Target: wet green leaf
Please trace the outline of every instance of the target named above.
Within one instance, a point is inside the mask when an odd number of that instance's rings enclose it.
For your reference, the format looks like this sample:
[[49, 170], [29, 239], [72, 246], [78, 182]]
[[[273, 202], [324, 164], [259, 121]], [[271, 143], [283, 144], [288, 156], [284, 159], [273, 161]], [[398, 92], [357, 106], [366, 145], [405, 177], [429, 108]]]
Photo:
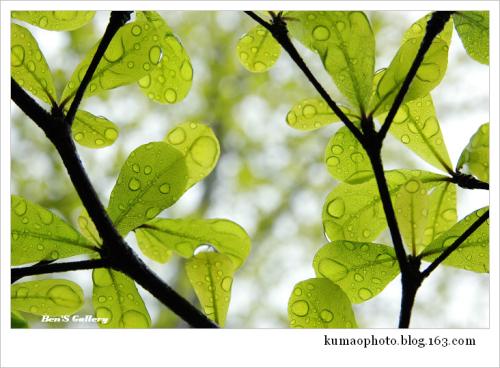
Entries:
[[489, 64], [489, 11], [459, 11], [452, 15], [455, 27], [465, 49], [470, 57], [483, 64]]
[[98, 326], [102, 328], [147, 328], [151, 326], [151, 319], [142, 298], [137, 289], [134, 281], [127, 276], [117, 271], [101, 268], [103, 269], [94, 269], [92, 274], [93, 286], [93, 294], [92, 299], [96, 317], [103, 319], [98, 322]]
[[137, 19], [147, 21], [155, 28], [158, 34], [162, 57], [160, 62], [151, 72], [140, 79], [138, 83], [143, 93], [151, 99], [155, 101], [163, 104], [167, 103], [171, 104], [179, 102], [186, 97], [191, 88], [193, 77], [193, 70], [189, 56], [181, 43], [167, 24], [157, 12], [151, 11], [137, 12]]
[[407, 181], [395, 195], [394, 208], [400, 232], [407, 248], [411, 250], [411, 254], [415, 256], [425, 247], [424, 238], [424, 231], [429, 213], [429, 201], [427, 191], [421, 181], [416, 178], [412, 178]]
[[57, 101], [57, 96], [52, 75], [46, 60], [39, 47], [37, 42], [28, 29], [13, 23], [11, 25], [11, 76], [21, 87], [50, 105], [52, 101]]
[[319, 54], [325, 68], [330, 74], [338, 88], [358, 110], [365, 113], [370, 96], [374, 71], [375, 55], [375, 38], [369, 22], [366, 16], [363, 12], [356, 11], [352, 12], [338, 11], [321, 12], [315, 11], [305, 11], [295, 12], [291, 11], [288, 16], [297, 20], [289, 23], [289, 32], [306, 46]]
[[427, 219], [424, 233], [423, 244], [428, 245], [431, 241], [442, 233], [450, 228], [457, 222], [457, 214], [456, 207], [457, 203], [456, 198], [456, 185], [449, 182], [443, 182], [436, 185], [433, 183], [428, 183], [427, 186], [431, 186], [428, 199], [429, 205]]
[[[148, 74], [160, 61], [162, 56], [156, 29], [147, 22], [136, 21], [125, 25], [115, 34], [97, 68], [85, 92], [84, 96], [88, 97], [97, 93], [135, 82]], [[95, 46], [91, 49], [83, 60], [76, 69], [62, 94], [61, 101], [67, 101], [73, 98], [90, 64], [100, 42], [100, 39]], [[155, 35], [157, 39], [155, 42]]]
[[241, 266], [249, 255], [251, 245], [249, 236], [242, 227], [231, 221], [223, 219], [163, 219], [157, 218], [136, 229], [136, 235], [149, 238], [149, 250], [144, 242], [141, 248], [147, 256], [156, 252], [158, 257], [154, 256], [150, 258], [160, 262], [162, 258], [168, 257], [168, 252], [173, 251], [183, 257], [187, 258], [192, 257], [195, 249], [204, 244], [212, 245], [219, 252], [228, 256], [237, 268]]
[[277, 61], [281, 53], [281, 47], [268, 30], [266, 30], [262, 25], [257, 25], [240, 38], [237, 45], [237, 54], [240, 62], [245, 68], [251, 72], [259, 73], [264, 72], [271, 68]]
[[[308, 98], [295, 104], [288, 113], [286, 119], [287, 124], [293, 128], [304, 131], [315, 130], [335, 122], [340, 122], [340, 119], [321, 98]], [[340, 107], [343, 112], [348, 116], [351, 115], [350, 110], [344, 107]]]
[[77, 110], [74, 121], [72, 125], [72, 136], [76, 142], [83, 146], [91, 148], [102, 148], [110, 145], [114, 143], [118, 136], [118, 127], [113, 123], [104, 117], [96, 116], [84, 110]]
[[113, 221], [118, 232], [123, 235], [154, 218], [163, 210], [169, 207], [177, 201], [186, 189], [187, 171], [185, 161], [180, 152], [165, 142], [153, 142], [139, 146], [130, 154], [122, 168], [111, 194], [108, 209], [109, 215]]
[[11, 309], [38, 315], [58, 316], [72, 314], [76, 312], [82, 307], [84, 299], [84, 295], [81, 287], [72, 281], [61, 279], [52, 279], [48, 280], [41, 280], [18, 283], [11, 285]]
[[368, 155], [362, 146], [347, 127], [342, 127], [331, 137], [325, 150], [324, 160], [330, 174], [336, 179], [340, 181], [344, 181], [350, 184], [357, 184], [366, 181], [373, 177], [373, 170]]
[[486, 123], [481, 126], [471, 138], [468, 145], [466, 146], [461, 155], [457, 164], [457, 170], [460, 170], [465, 167], [464, 171], [473, 175], [482, 181], [489, 182], [489, 123]]
[[[482, 273], [489, 273], [489, 218], [465, 240], [443, 263], [443, 264], [471, 271]], [[437, 258], [446, 248], [452, 245], [457, 238], [461, 235], [482, 215], [488, 210], [488, 206], [473, 212], [457, 223], [451, 228], [436, 238], [426, 247], [422, 253], [423, 259], [430, 262]]]
[[[446, 172], [452, 168], [451, 162], [440, 128], [432, 100], [431, 95], [426, 95], [415, 99], [402, 105], [395, 116], [389, 131], [405, 145], [426, 161], [437, 168]], [[379, 119], [384, 122], [386, 113]]]
[[316, 254], [313, 261], [313, 267], [317, 277], [323, 277], [328, 279], [340, 286], [347, 295], [352, 303], [362, 303], [372, 298], [381, 292], [400, 272], [394, 249], [385, 245], [370, 243], [351, 242], [340, 240], [329, 243], [323, 246]]
[[25, 320], [21, 314], [15, 311], [11, 311], [11, 328], [29, 328], [28, 322]]
[[[323, 223], [325, 234], [329, 241], [340, 240], [367, 242], [373, 241], [387, 226], [385, 217], [376, 182], [374, 178], [361, 184], [353, 185], [341, 182], [328, 196], [323, 207]], [[439, 180], [443, 180], [447, 177], [429, 172], [416, 170], [393, 170], [385, 173], [391, 195], [392, 197], [410, 178], [417, 178], [423, 183], [430, 183], [439, 184]]]
[[236, 267], [228, 256], [221, 253], [209, 252], [202, 252], [188, 259], [185, 265], [186, 272], [189, 279], [204, 311], [207, 316], [221, 327], [224, 326], [229, 305], [234, 274]]
[[65, 31], [69, 31], [77, 29], [83, 26], [91, 21], [95, 15], [95, 11], [12, 11], [12, 17], [26, 22], [41, 28], [48, 30]]
[[55, 260], [83, 254], [96, 254], [92, 244], [80, 234], [70, 225], [51, 212], [40, 206], [28, 201], [22, 197], [11, 195], [11, 261], [12, 265], [17, 265], [36, 262], [44, 260]]
[[[377, 78], [378, 82], [370, 102], [370, 110], [376, 115], [388, 111], [400, 89], [401, 86], [416, 56], [421, 43], [425, 34], [427, 21], [430, 15], [427, 15], [416, 22], [407, 30], [403, 38], [402, 44], [388, 68]], [[448, 51], [451, 39], [452, 31], [452, 22], [449, 21], [445, 26], [443, 31], [434, 39], [421, 64], [405, 96], [403, 102], [408, 102], [426, 95], [440, 83], [446, 72], [448, 59]]]
[[164, 140], [184, 155], [188, 173], [188, 177], [186, 186], [186, 190], [207, 176], [213, 170], [216, 165], [220, 155], [220, 146], [217, 138], [209, 126], [195, 122], [186, 122], [178, 125], [165, 136]]
[[324, 278], [313, 278], [302, 281], [295, 285], [288, 303], [288, 316], [290, 328], [357, 328], [357, 324], [351, 303], [348, 297], [340, 287], [328, 279]]

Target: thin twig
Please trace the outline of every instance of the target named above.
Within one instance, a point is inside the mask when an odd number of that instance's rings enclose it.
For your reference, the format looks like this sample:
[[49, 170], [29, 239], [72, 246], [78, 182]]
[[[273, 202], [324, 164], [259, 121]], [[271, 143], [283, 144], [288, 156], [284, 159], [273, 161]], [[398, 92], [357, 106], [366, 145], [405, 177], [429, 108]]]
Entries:
[[446, 23], [454, 12], [451, 11], [439, 11], [433, 13], [431, 19], [427, 22], [426, 32], [420, 46], [416, 56], [409, 71], [406, 76], [404, 81], [393, 103], [379, 132], [379, 136], [382, 141], [384, 139], [389, 129], [396, 114], [402, 103], [411, 83], [416, 75], [419, 68], [424, 58], [434, 39], [443, 29]]
[[133, 11], [112, 11], [108, 25], [102, 38], [90, 64], [75, 94], [75, 95], [65, 119], [66, 124], [70, 126], [72, 125], [75, 115], [83, 97], [84, 93], [94, 74], [97, 67], [103, 56], [113, 37], [116, 33], [124, 24], [130, 20], [130, 15]]
[[363, 136], [359, 130], [347, 116], [338, 106], [315, 77], [305, 63], [288, 36], [288, 31], [284, 22], [280, 22], [269, 24], [252, 11], [245, 11], [246, 14], [268, 30], [296, 64], [328, 105], [357, 139], [361, 142], [363, 140]]
[[72, 271], [93, 269], [109, 267], [108, 261], [103, 259], [93, 259], [89, 260], [59, 263], [41, 263], [27, 267], [19, 267], [11, 269], [11, 283], [13, 283], [24, 277], [29, 276], [52, 273]]
[[489, 209], [484, 214], [479, 217], [467, 230], [463, 233], [448, 247], [428, 266], [425, 270], [421, 272], [422, 277], [425, 278], [427, 277], [452, 253], [471, 235], [489, 218]]

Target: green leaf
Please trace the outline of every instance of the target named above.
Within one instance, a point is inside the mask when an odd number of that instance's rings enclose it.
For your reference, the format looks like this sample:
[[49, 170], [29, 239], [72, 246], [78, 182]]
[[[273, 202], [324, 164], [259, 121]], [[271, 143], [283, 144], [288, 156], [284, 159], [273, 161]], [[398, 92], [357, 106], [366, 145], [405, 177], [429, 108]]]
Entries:
[[[287, 124], [293, 128], [304, 131], [315, 130], [335, 122], [340, 122], [340, 119], [321, 98], [308, 98], [295, 104], [288, 113], [286, 119]], [[343, 112], [348, 116], [353, 117], [349, 109], [344, 107], [340, 107]]]
[[281, 46], [274, 38], [269, 31], [260, 25], [257, 25], [240, 38], [237, 45], [237, 54], [240, 62], [245, 68], [251, 72], [259, 73], [264, 72], [271, 68], [277, 61], [281, 53]]
[[365, 14], [357, 11], [351, 12], [338, 11], [322, 12], [313, 11], [307, 12], [290, 12], [289, 16], [297, 20], [289, 23], [290, 33], [306, 46], [319, 54], [325, 68], [331, 76], [339, 89], [359, 111], [365, 112], [368, 104], [372, 87], [375, 59], [375, 38], [369, 22]]
[[[162, 55], [156, 29], [147, 22], [136, 21], [125, 25], [116, 33], [109, 45], [95, 72], [92, 77], [84, 96], [88, 97], [97, 93], [135, 82], [148, 74], [160, 61]], [[61, 101], [67, 102], [73, 98], [91, 62], [101, 40], [92, 48], [76, 69], [62, 94]]]
[[[323, 225], [328, 241], [339, 240], [345, 240], [365, 242], [373, 241], [387, 226], [382, 204], [380, 200], [378, 188], [374, 178], [368, 181], [355, 185], [341, 183], [328, 195], [323, 208]], [[432, 183], [439, 184], [439, 180], [443, 180], [447, 177], [429, 172], [416, 170], [393, 170], [385, 173], [390, 193], [392, 197], [410, 178], [417, 178], [423, 183]]]
[[483, 64], [489, 64], [489, 11], [459, 11], [452, 14], [455, 27], [466, 51], [473, 59]]
[[11, 328], [29, 328], [28, 322], [25, 320], [21, 314], [15, 311], [11, 311]]
[[165, 142], [152, 142], [140, 146], [130, 154], [121, 170], [115, 186], [112, 191], [108, 208], [109, 215], [113, 221], [118, 232], [123, 235], [154, 218], [163, 210], [176, 202], [185, 191], [186, 185], [187, 171], [184, 158], [178, 151]]
[[357, 328], [357, 324], [351, 303], [342, 289], [337, 285], [328, 279], [324, 278], [313, 278], [302, 281], [295, 285], [288, 303], [288, 316], [290, 327], [295, 328]]
[[328, 279], [340, 286], [347, 295], [352, 303], [362, 303], [372, 298], [382, 291], [400, 272], [394, 249], [385, 245], [369, 243], [352, 242], [340, 240], [324, 245], [316, 254], [313, 261], [313, 267], [317, 277], [323, 277]]
[[[489, 219], [482, 224], [453, 252], [446, 259], [443, 264], [463, 269], [480, 273], [489, 273]], [[424, 260], [431, 262], [435, 259], [460, 236], [481, 216], [488, 210], [487, 206], [471, 213], [448, 230], [433, 240], [424, 250], [422, 254]]]
[[151, 259], [160, 263], [165, 263], [169, 261], [174, 253], [171, 244], [167, 243], [163, 240], [163, 236], [158, 236], [155, 230], [150, 229], [147, 224], [146, 224], [134, 230], [136, 237], [137, 243], [140, 249], [144, 255]]
[[92, 274], [93, 286], [93, 294], [92, 299], [96, 317], [103, 320], [98, 321], [98, 326], [102, 328], [149, 328], [151, 325], [151, 319], [142, 298], [137, 289], [134, 281], [127, 276], [117, 271], [103, 268], [101, 269], [94, 269]]
[[61, 279], [51, 279], [49, 280], [29, 281], [11, 285], [11, 309], [38, 315], [58, 316], [72, 314], [79, 310], [83, 306], [84, 296], [81, 287], [72, 281]]
[[456, 199], [456, 185], [449, 182], [443, 182], [436, 185], [434, 183], [427, 184], [428, 186], [432, 184], [433, 186], [428, 196], [429, 205], [426, 226], [425, 225], [423, 244], [428, 245], [431, 241], [442, 233], [447, 230], [457, 222]]
[[407, 248], [411, 250], [411, 254], [415, 256], [425, 247], [424, 238], [424, 230], [427, 223], [427, 217], [429, 213], [428, 209], [429, 207], [427, 191], [421, 181], [416, 178], [412, 178], [407, 181], [395, 195], [394, 208], [400, 232]]
[[461, 155], [457, 164], [457, 170], [461, 170], [465, 166], [467, 171], [482, 181], [489, 182], [489, 123], [486, 123], [481, 126], [471, 138], [468, 145], [466, 146]]
[[350, 184], [357, 184], [366, 181], [373, 177], [373, 172], [369, 157], [364, 149], [353, 134], [349, 130], [347, 127], [341, 127], [330, 139], [325, 150], [324, 160], [330, 174], [336, 179], [340, 181], [344, 181]]
[[12, 22], [11, 27], [11, 76], [20, 86], [45, 102], [50, 104], [57, 99], [53, 78], [46, 60], [38, 45], [37, 41], [32, 35], [29, 30]]
[[94, 116], [93, 114], [83, 110], [77, 110], [74, 121], [72, 125], [72, 135], [75, 141], [79, 143], [80, 145], [91, 148], [102, 148], [110, 145], [114, 143], [118, 136], [118, 129], [115, 124], [103, 117]]
[[[371, 99], [370, 106], [371, 112], [375, 115], [388, 111], [400, 89], [406, 76], [412, 65], [424, 36], [425, 35], [426, 25], [430, 15], [426, 15], [411, 26], [404, 35], [402, 45], [386, 70], [381, 75], [375, 88], [374, 94]], [[446, 72], [448, 59], [448, 51], [451, 39], [452, 31], [452, 22], [448, 22], [441, 33], [435, 37], [420, 66], [404, 98], [403, 102], [408, 102], [426, 95], [440, 83]]]
[[229, 305], [234, 272], [236, 268], [230, 258], [224, 254], [212, 252], [202, 252], [188, 259], [185, 265], [186, 272], [204, 311], [207, 316], [221, 327], [224, 326]]
[[213, 170], [216, 165], [220, 155], [220, 146], [217, 138], [212, 130], [206, 125], [195, 122], [186, 122], [178, 125], [165, 136], [164, 140], [177, 150], [184, 156], [188, 174], [186, 190], [207, 176]]
[[83, 26], [91, 21], [95, 15], [95, 11], [12, 11], [12, 17], [26, 22], [36, 26], [47, 30], [66, 31], [74, 30]]
[[237, 269], [243, 264], [249, 254], [251, 245], [249, 236], [243, 228], [237, 224], [231, 221], [223, 219], [163, 219], [157, 218], [136, 229], [136, 233], [143, 237], [148, 237], [151, 241], [149, 253], [157, 251], [160, 256], [151, 258], [160, 262], [160, 258], [166, 258], [169, 251], [173, 251], [183, 257], [187, 258], [192, 257], [195, 249], [204, 244], [209, 244], [216, 248], [218, 252], [227, 255], [235, 265]]
[[97, 255], [91, 242], [88, 241], [70, 225], [49, 211], [44, 208], [26, 200], [22, 197], [11, 195], [11, 261], [12, 265], [17, 265], [47, 260], [55, 260], [83, 254]]
[[[452, 164], [441, 132], [439, 123], [436, 117], [436, 114], [431, 96], [429, 94], [406, 103], [401, 106], [394, 118], [389, 131], [405, 145], [423, 159], [435, 167], [446, 172], [451, 171]], [[381, 122], [385, 120], [386, 113], [380, 117]]]
[[147, 21], [156, 29], [159, 37], [159, 42], [162, 52], [162, 58], [159, 64], [148, 74], [140, 79], [138, 83], [143, 93], [151, 99], [155, 101], [163, 104], [167, 103], [171, 104], [179, 102], [186, 97], [191, 88], [193, 76], [193, 71], [189, 56], [181, 43], [167, 24], [157, 12], [151, 11], [137, 12], [137, 19]]

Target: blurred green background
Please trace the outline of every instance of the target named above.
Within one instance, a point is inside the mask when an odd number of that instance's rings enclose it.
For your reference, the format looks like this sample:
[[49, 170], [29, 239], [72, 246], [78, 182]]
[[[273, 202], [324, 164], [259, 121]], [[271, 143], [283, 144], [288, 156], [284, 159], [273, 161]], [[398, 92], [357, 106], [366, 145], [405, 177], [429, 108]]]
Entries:
[[[97, 150], [79, 147], [81, 158], [105, 206], [122, 164], [133, 149], [146, 142], [161, 140], [172, 127], [187, 120], [198, 120], [210, 125], [218, 137], [222, 150], [219, 163], [210, 176], [190, 189], [175, 205], [162, 213], [162, 217], [228, 218], [243, 226], [252, 238], [252, 251], [245, 265], [236, 273], [226, 328], [287, 328], [287, 301], [295, 283], [314, 276], [312, 260], [317, 249], [327, 242], [323, 234], [321, 215], [323, 201], [336, 183], [328, 174], [323, 162], [323, 152], [329, 138], [342, 125], [334, 124], [313, 132], [298, 132], [286, 125], [285, 118], [290, 107], [301, 99], [318, 95], [285, 53], [268, 73], [251, 74], [240, 65], [236, 56], [236, 42], [255, 23], [240, 11], [166, 11], [160, 12], [179, 37], [191, 58], [194, 71], [193, 86], [187, 98], [176, 105], [159, 105], [147, 99], [134, 84], [83, 100], [82, 108], [96, 115], [104, 116], [120, 126], [120, 136], [113, 146]], [[82, 206], [55, 151], [41, 131], [12, 104], [11, 159], [11, 191], [54, 211], [75, 225]], [[432, 93], [437, 113], [452, 160], [455, 164], [463, 148], [480, 124], [489, 121], [489, 69], [467, 57], [456, 32], [451, 44], [448, 71], [443, 81]], [[419, 290], [411, 327], [489, 327], [489, 276], [442, 267]], [[71, 32], [51, 32], [30, 27], [47, 59], [55, 78], [59, 94], [88, 49], [95, 44], [106, 27], [109, 12], [98, 12], [92, 24]], [[389, 12], [367, 12], [376, 35], [377, 54], [376, 69], [387, 66], [398, 48], [403, 32], [426, 12]], [[380, 295], [366, 303], [354, 306], [359, 327], [396, 327], [399, 313], [400, 285], [398, 277]], [[184, 260], [175, 257], [165, 266], [143, 258], [157, 273], [186, 298], [198, 304], [183, 269]], [[435, 171], [391, 137], [384, 146], [384, 161], [386, 168], [420, 168]], [[150, 312], [155, 327], [187, 327], [184, 323], [139, 287]], [[344, 101], [315, 54], [298, 45], [300, 53], [336, 101]], [[481, 191], [469, 192], [458, 190], [458, 218], [488, 203], [488, 193]], [[92, 314], [90, 271], [48, 275], [42, 277], [63, 277], [77, 281], [84, 289], [86, 298], [85, 309], [78, 314]], [[84, 324], [39, 324], [39, 318], [27, 316], [32, 327], [98, 327]], [[385, 232], [379, 240], [390, 244], [389, 236]], [[137, 249], [134, 236], [128, 236], [127, 241]]]

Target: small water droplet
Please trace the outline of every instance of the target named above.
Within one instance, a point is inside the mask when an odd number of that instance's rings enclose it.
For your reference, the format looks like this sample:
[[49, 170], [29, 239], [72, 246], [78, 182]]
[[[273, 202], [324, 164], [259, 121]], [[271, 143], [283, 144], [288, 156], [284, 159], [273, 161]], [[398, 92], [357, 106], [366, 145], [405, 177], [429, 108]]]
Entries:
[[155, 207], [150, 207], [146, 212], [146, 218], [151, 219], [155, 218], [161, 211], [159, 209]]
[[416, 193], [420, 188], [420, 184], [418, 181], [411, 179], [404, 186], [407, 192], [412, 193]]
[[151, 174], [152, 170], [152, 167], [148, 165], [146, 167], [145, 165], [144, 172], [147, 175]]
[[324, 322], [328, 323], [332, 321], [334, 316], [332, 312], [326, 309], [323, 309], [320, 313], [320, 317]]
[[20, 287], [17, 291], [16, 293], [16, 297], [19, 298], [26, 298], [28, 295], [29, 291], [28, 289], [24, 287]]
[[324, 41], [330, 38], [330, 32], [326, 27], [322, 26], [318, 26], [313, 29], [312, 34], [313, 38], [319, 41]]
[[183, 128], [179, 127], [178, 127], [174, 129], [167, 135], [167, 138], [168, 142], [174, 145], [177, 145], [183, 143], [186, 139], [186, 134]]
[[129, 189], [133, 191], [136, 191], [140, 189], [141, 188], [141, 184], [139, 180], [135, 178], [131, 178], [128, 184]]
[[72, 308], [80, 306], [82, 302], [81, 298], [72, 288], [67, 285], [57, 285], [48, 290], [47, 295], [54, 303], [60, 306]]
[[135, 36], [139, 36], [142, 32], [142, 28], [138, 25], [134, 25], [131, 30], [131, 33]]
[[339, 197], [334, 199], [328, 204], [327, 209], [328, 214], [334, 218], [340, 218], [344, 215], [345, 211], [345, 203], [343, 199]]
[[20, 66], [24, 63], [25, 53], [25, 48], [19, 45], [14, 45], [11, 49], [11, 66], [16, 67]]
[[105, 130], [104, 135], [106, 139], [113, 141], [118, 137], [118, 133], [116, 129], [112, 128], [109, 128]]
[[302, 113], [305, 118], [311, 118], [317, 114], [317, 110], [316, 109], [313, 105], [307, 104], [303, 106]]
[[27, 204], [25, 200], [24, 199], [20, 199], [14, 208], [14, 212], [19, 216], [23, 216], [27, 211]]
[[369, 289], [365, 288], [360, 288], [358, 292], [358, 296], [363, 300], [367, 300], [371, 298], [373, 295], [373, 294]]
[[165, 90], [164, 95], [165, 100], [169, 103], [175, 103], [177, 99], [177, 93], [171, 88], [169, 88]]
[[410, 142], [410, 138], [409, 136], [405, 134], [406, 135], [402, 135], [401, 138], [401, 142], [405, 144], [409, 144]]
[[354, 277], [355, 281], [360, 282], [364, 280], [364, 278], [361, 274], [357, 273], [355, 273]]
[[229, 292], [231, 289], [232, 284], [233, 280], [233, 278], [231, 277], [225, 277], [221, 282], [221, 287], [224, 291]]
[[162, 184], [159, 188], [159, 191], [164, 194], [168, 194], [170, 191], [170, 185], [168, 183], [164, 183], [166, 184]]
[[106, 301], [106, 297], [104, 296], [99, 296], [98, 298], [98, 302], [103, 303]]
[[111, 311], [107, 308], [103, 307], [100, 307], [96, 309], [96, 317], [104, 320], [97, 323], [104, 324], [109, 324], [111, 321], [113, 317], [113, 315]]
[[347, 276], [348, 272], [347, 267], [343, 264], [339, 262], [329, 258], [324, 258], [320, 260], [318, 267], [318, 271], [322, 276], [327, 278], [335, 282], [343, 279]]

